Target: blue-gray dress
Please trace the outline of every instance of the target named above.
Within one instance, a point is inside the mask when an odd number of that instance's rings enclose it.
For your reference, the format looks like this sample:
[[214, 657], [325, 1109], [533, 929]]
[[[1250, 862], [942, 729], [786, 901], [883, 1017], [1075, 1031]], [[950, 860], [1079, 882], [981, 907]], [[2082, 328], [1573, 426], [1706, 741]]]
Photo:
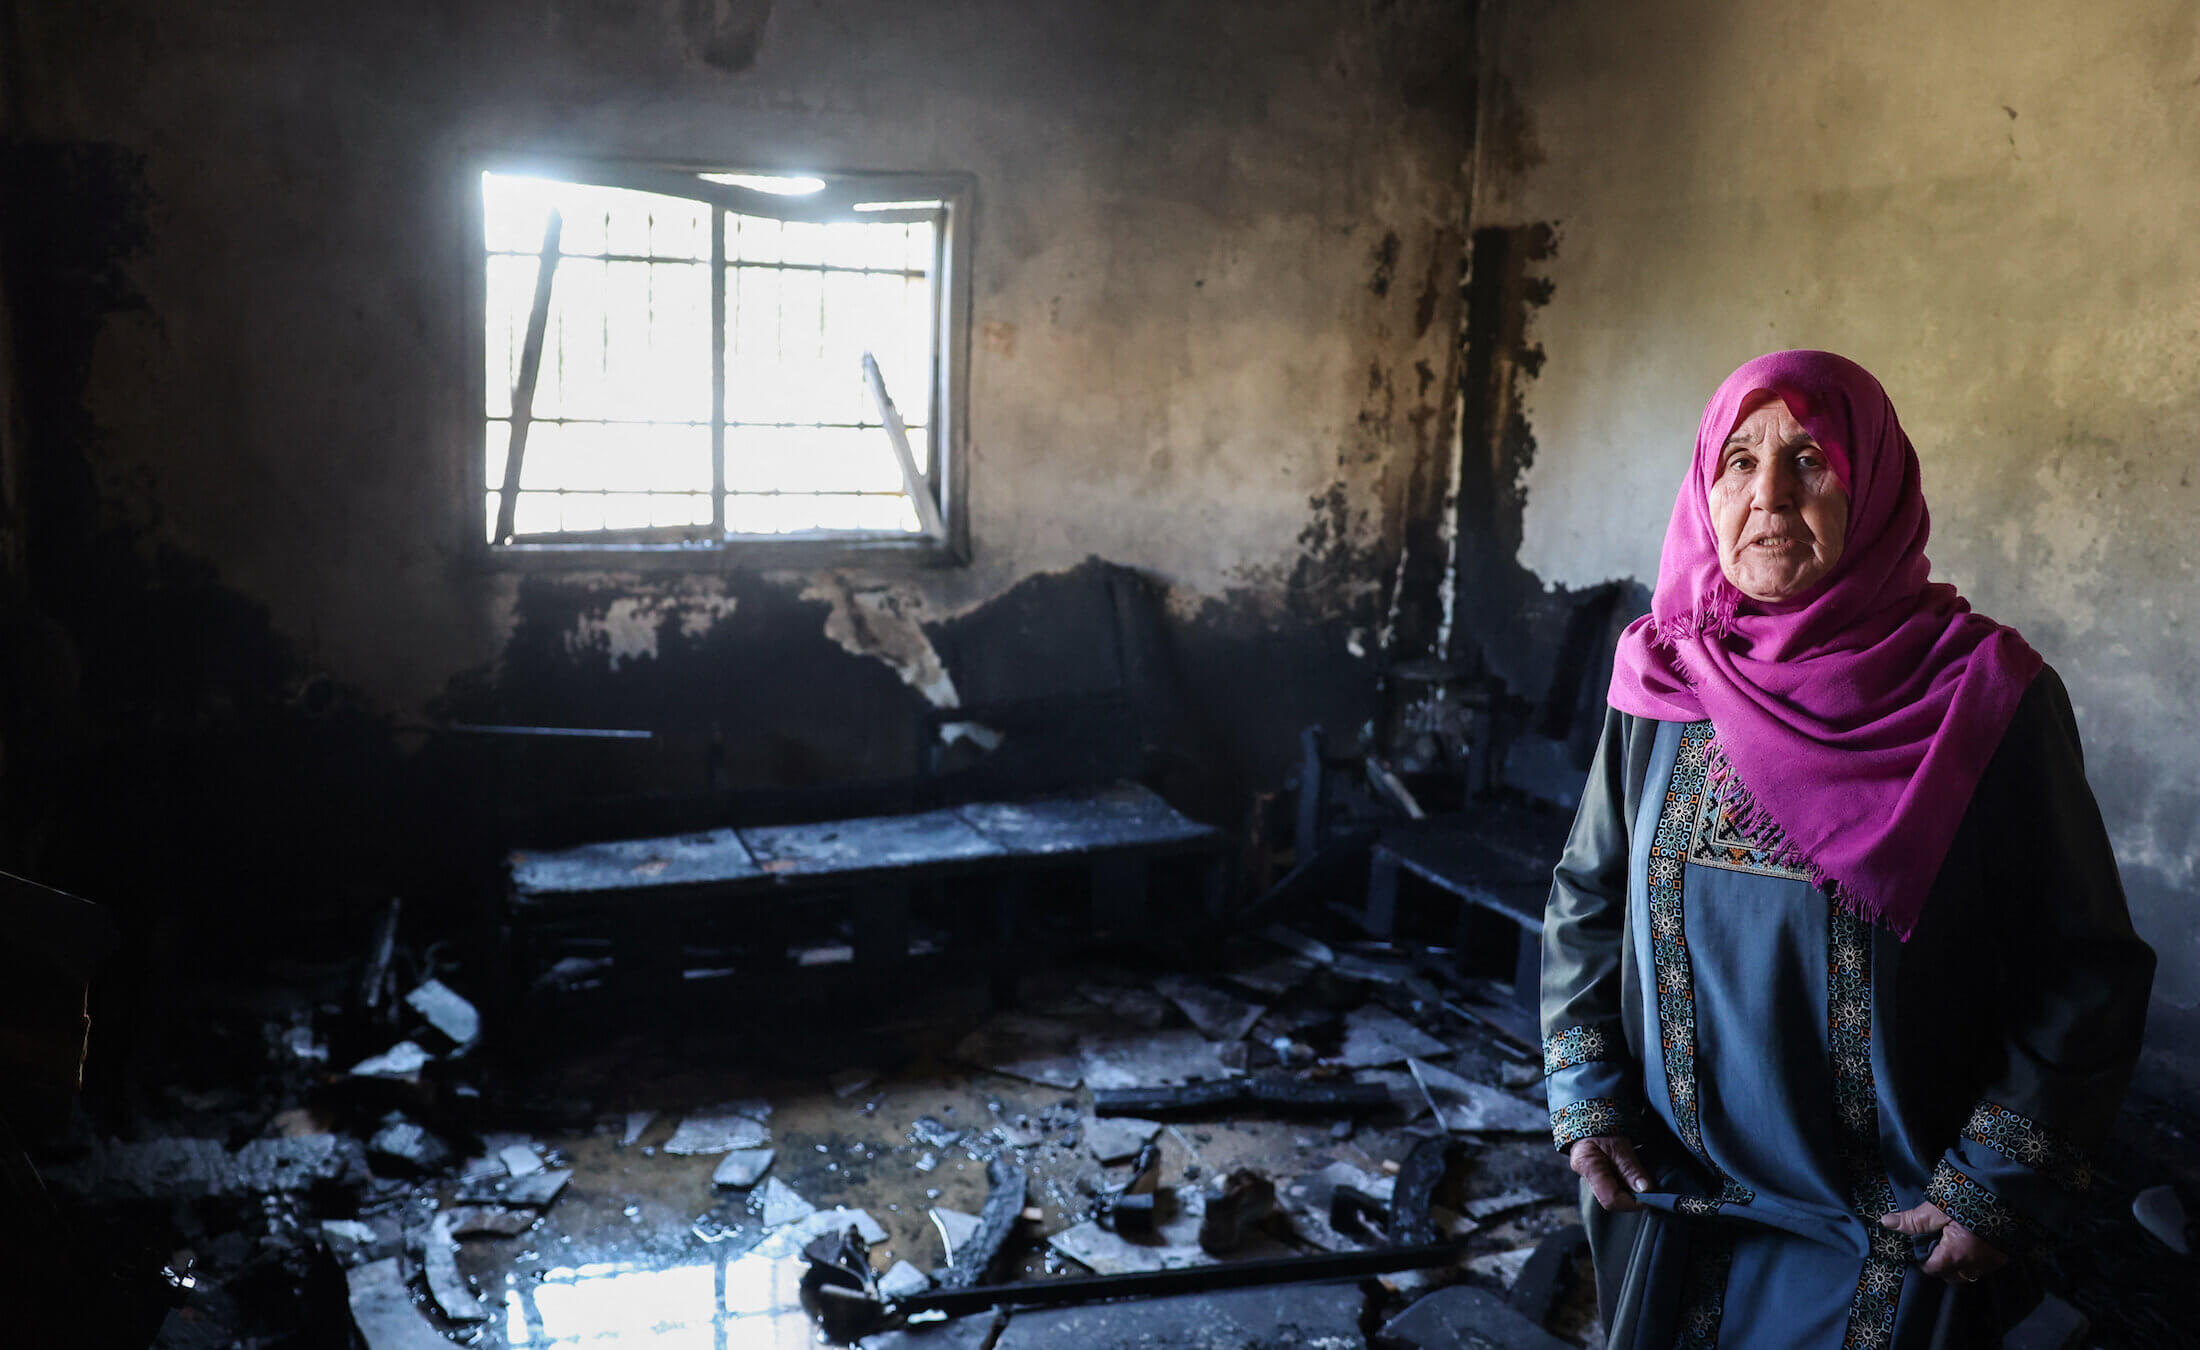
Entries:
[[[1607, 1215], [1583, 1192], [1605, 1321], [1612, 1350], [1682, 1347], [1914, 1347], [1987, 1343], [2034, 1295], [2022, 1262], [2090, 1179], [2086, 1151], [2104, 1134], [2136, 1059], [2154, 956], [2132, 931], [2060, 679], [2046, 670], [2033, 683], [1982, 780], [1910, 941], [1835, 909], [1805, 875], [1779, 865], [1729, 825], [1744, 790], [1726, 769], [1711, 722], [1683, 725], [1612, 714], [1552, 893], [1545, 932], [1543, 998], [1547, 1083], [1557, 1147], [1594, 1135], [1628, 1135], [1657, 1181], [1641, 1215]], [[1927, 1246], [1880, 1226], [1878, 1216], [1929, 1200], [2016, 1259], [2006, 1271], [1956, 1291], [1918, 1270]]]

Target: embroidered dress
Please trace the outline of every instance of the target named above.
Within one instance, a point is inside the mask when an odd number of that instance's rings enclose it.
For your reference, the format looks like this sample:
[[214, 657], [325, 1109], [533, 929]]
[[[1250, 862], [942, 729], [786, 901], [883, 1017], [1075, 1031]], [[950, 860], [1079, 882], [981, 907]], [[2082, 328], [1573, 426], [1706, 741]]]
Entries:
[[[1878, 1216], [1932, 1199], [1978, 1235], [2021, 1259], [2090, 1180], [2083, 1145], [2103, 1133], [2136, 1055], [2152, 955], [2131, 933], [2108, 847], [2084, 781], [2065, 695], [2049, 671], [2027, 697], [1979, 788], [1919, 927], [1908, 943], [1835, 904], [1779, 839], [1748, 828], [1756, 813], [1709, 723], [1661, 723], [1614, 713], [1554, 890], [1545, 933], [1544, 1010], [1547, 1082], [1558, 1148], [1595, 1133], [1627, 1135], [1657, 1182], [1639, 1215], [1607, 1215], [1583, 1192], [1610, 1345], [1621, 1347], [1905, 1347], [1971, 1343], [2024, 1310], [2023, 1261], [1959, 1293], [1918, 1270], [1928, 1246], [1881, 1227]], [[2005, 988], [2029, 990], [2033, 1004], [2011, 1003]]]

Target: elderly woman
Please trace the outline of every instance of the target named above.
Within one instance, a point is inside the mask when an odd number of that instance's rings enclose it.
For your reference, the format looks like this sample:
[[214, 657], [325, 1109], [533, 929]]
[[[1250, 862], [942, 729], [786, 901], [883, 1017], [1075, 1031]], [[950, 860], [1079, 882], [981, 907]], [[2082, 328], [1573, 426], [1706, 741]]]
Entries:
[[1627, 629], [1615, 665], [1604, 737], [1550, 898], [1545, 929], [1542, 1008], [1554, 1140], [1580, 1176], [1609, 1345], [1621, 1348], [1999, 1345], [1998, 1331], [2036, 1297], [2021, 1260], [2089, 1181], [2086, 1150], [2104, 1135], [2136, 1059], [2154, 956], [2133, 933], [2062, 683], [2016, 632], [1973, 612], [1951, 585], [1930, 582], [1918, 460], [1880, 383], [1853, 362], [1822, 352], [1788, 351], [1745, 363], [1710, 398], [1667, 532], [1651, 614]]

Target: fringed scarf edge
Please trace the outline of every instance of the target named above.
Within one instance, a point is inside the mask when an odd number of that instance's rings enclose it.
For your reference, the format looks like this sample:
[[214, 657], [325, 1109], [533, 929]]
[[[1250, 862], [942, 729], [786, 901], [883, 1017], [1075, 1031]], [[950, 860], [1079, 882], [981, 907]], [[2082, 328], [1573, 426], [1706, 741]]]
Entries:
[[[1765, 853], [1771, 866], [1802, 873], [1842, 913], [1887, 928], [1906, 942], [1915, 926], [1901, 924], [1886, 910], [1831, 873], [1794, 840], [1721, 752], [1707, 768], [1706, 788], [1731, 784], [1727, 817], [1730, 825]], [[1662, 623], [1653, 616], [1647, 630], [1650, 646], [1667, 654], [1678, 677], [1693, 691], [1700, 687], [1680, 643], [1721, 638], [1732, 632], [1736, 616], [1735, 599], [1717, 592], [1701, 609], [1676, 616], [1671, 624]]]

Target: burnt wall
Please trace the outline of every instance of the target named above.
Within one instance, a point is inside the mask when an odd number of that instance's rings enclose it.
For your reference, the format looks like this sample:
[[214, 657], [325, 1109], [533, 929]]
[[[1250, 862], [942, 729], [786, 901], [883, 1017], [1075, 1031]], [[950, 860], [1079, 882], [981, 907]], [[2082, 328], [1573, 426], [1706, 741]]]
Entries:
[[[549, 5], [179, 6], [105, 0], [13, 6], [3, 247], [24, 545], [18, 619], [34, 669], [11, 686], [11, 860], [96, 896], [132, 889], [220, 913], [479, 881], [447, 858], [563, 801], [691, 798], [894, 783], [977, 767], [936, 749], [945, 707], [1093, 694], [1093, 664], [1108, 654], [1147, 769], [1232, 824], [1248, 787], [1280, 774], [1306, 721], [1351, 731], [1372, 713], [1376, 663], [1425, 648], [1442, 624], [1472, 95], [1469, 19], [1451, 4], [1130, 6], [557, 0]], [[480, 157], [522, 149], [725, 162], [729, 165], [963, 171], [976, 179], [968, 422], [971, 563], [949, 569], [751, 567], [704, 574], [553, 573], [477, 563], [480, 503], [463, 499], [468, 457], [480, 457], [478, 314], [468, 297]], [[647, 728], [653, 741], [510, 746], [439, 734], [451, 720]]]

